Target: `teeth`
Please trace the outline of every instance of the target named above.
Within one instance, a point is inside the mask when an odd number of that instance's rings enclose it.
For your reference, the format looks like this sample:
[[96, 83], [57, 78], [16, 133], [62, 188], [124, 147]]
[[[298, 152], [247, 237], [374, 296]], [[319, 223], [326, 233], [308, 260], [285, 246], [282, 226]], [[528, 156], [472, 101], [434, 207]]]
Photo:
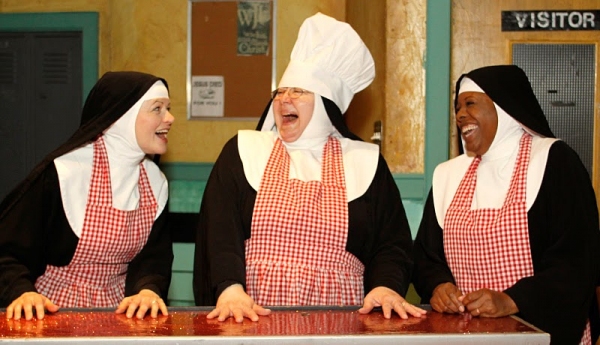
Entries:
[[160, 135], [164, 134], [165, 135], [167, 134], [169, 130], [159, 130], [161, 131], [156, 131], [155, 134]]
[[478, 127], [475, 125], [468, 125], [464, 127], [462, 127], [462, 133], [464, 134], [476, 129]]

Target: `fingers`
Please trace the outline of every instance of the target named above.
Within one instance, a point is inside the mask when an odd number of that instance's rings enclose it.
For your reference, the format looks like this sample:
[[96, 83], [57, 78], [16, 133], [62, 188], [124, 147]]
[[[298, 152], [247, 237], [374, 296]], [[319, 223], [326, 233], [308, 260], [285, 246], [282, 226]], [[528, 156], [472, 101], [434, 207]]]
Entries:
[[460, 296], [455, 293], [456, 292], [452, 292], [448, 294], [448, 300], [446, 303], [446, 305], [451, 311], [456, 312], [464, 312], [464, 306], [462, 302], [459, 299]]
[[437, 311], [441, 313], [460, 313], [464, 311], [464, 306], [460, 303], [449, 297], [447, 298], [435, 298], [437, 299], [432, 298], [431, 303], [432, 307]]
[[397, 314], [403, 319], [408, 319], [409, 315], [419, 317], [425, 315], [426, 311], [420, 308], [414, 306], [407, 301], [395, 291], [385, 287], [376, 287], [369, 292], [365, 298], [363, 306], [358, 310], [362, 315], [371, 312], [374, 307], [381, 306], [384, 317], [387, 319], [391, 318], [394, 311]]
[[127, 306], [126, 312], [125, 314], [127, 318], [132, 318], [140, 303], [133, 299], [130, 299], [129, 303]]
[[263, 307], [259, 305], [255, 304], [254, 303], [253, 308], [254, 312], [258, 315], [263, 316], [267, 316], [271, 314], [271, 310]]
[[158, 312], [161, 311], [164, 315], [168, 315], [168, 313], [166, 305], [162, 299], [157, 299], [159, 300], [154, 299], [148, 304], [147, 302], [141, 304], [136, 315], [140, 320], [144, 317], [148, 310], [150, 310], [150, 314], [151, 318], [158, 318]]
[[[152, 313], [153, 316], [151, 317], [156, 318], [158, 315], [158, 310], [160, 310], [163, 315], [168, 315], [168, 309], [166, 305], [162, 299], [160, 299], [156, 304], [156, 313]], [[154, 309], [153, 310], [154, 312]]]
[[55, 312], [60, 308], [55, 305], [46, 297], [36, 292], [26, 292], [13, 301], [7, 308], [6, 313], [7, 318], [18, 320], [23, 316], [24, 316], [26, 320], [31, 320], [34, 316], [40, 320], [44, 318], [46, 308], [51, 312]]
[[257, 311], [254, 310], [254, 308], [243, 307], [227, 308], [216, 308], [207, 315], [207, 318], [211, 319], [217, 316], [218, 321], [226, 321], [229, 317], [233, 317], [235, 321], [239, 323], [243, 322], [244, 318], [247, 318], [255, 322], [259, 320], [259, 313], [264, 316], [269, 315], [271, 311], [269, 309], [265, 309], [257, 305]]
[[134, 316], [139, 319], [143, 319], [149, 310], [152, 318], [158, 317], [158, 312], [161, 311], [164, 315], [168, 315], [168, 310], [164, 301], [155, 293], [149, 290], [143, 290], [139, 294], [124, 298], [115, 311], [118, 315], [125, 312], [126, 318], [131, 318]]
[[127, 309], [129, 297], [128, 297], [126, 298], [125, 298], [120, 302], [115, 311], [115, 313], [120, 314], [124, 312]]
[[[216, 308], [207, 315], [207, 318], [211, 319], [218, 315], [218, 321], [222, 322], [226, 320], [230, 317], [233, 317], [235, 321], [239, 323], [243, 322], [244, 317], [245, 313], [243, 312], [241, 308], [229, 309], [231, 308]], [[258, 315], [257, 317], [255, 313], [254, 315], [258, 320]], [[255, 321], [257, 320], [252, 320]]]
[[396, 300], [393, 305], [394, 307], [394, 311], [403, 319], [408, 319], [408, 315], [415, 317], [421, 317], [425, 315], [427, 311], [421, 308], [415, 306], [405, 300], [402, 301]]
[[35, 305], [36, 315], [37, 319], [41, 319], [40, 320], [44, 318], [45, 306], [45, 304], [41, 303], [36, 303]]
[[361, 314], [367, 314], [371, 312], [375, 306], [373, 302], [370, 298], [365, 298], [363, 306], [357, 311]]
[[[408, 319], [408, 315], [405, 308], [407, 307], [407, 302], [405, 301], [395, 300], [391, 303], [385, 303], [382, 307], [384, 313], [384, 317], [389, 319], [390, 317], [391, 319], [391, 309], [393, 308], [394, 311], [403, 319]], [[391, 305], [392, 308], [388, 307]], [[387, 312], [386, 314], [386, 310], [387, 308]]]
[[271, 311], [262, 307], [262, 306], [255, 304], [253, 299], [245, 292], [241, 284], [233, 284], [225, 289], [218, 298], [216, 307], [206, 317], [210, 319], [217, 317], [218, 321], [224, 321], [232, 316], [236, 320], [234, 321], [241, 323], [246, 318], [255, 321], [259, 321], [259, 315], [264, 316], [269, 315]]
[[252, 309], [246, 308], [237, 308], [233, 310], [233, 316], [236, 322], [239, 323], [243, 322], [244, 318], [244, 316], [246, 316], [253, 321], [258, 321], [258, 316]]
[[427, 311], [423, 309], [413, 305], [405, 301], [402, 305], [406, 312], [411, 315], [415, 317], [419, 317], [424, 316], [427, 312]]
[[44, 306], [46, 309], [47, 310], [52, 313], [57, 312], [60, 308], [49, 299], [45, 297], [45, 301]]
[[271, 314], [271, 310], [255, 304], [251, 307], [237, 305], [233, 306], [217, 307], [210, 312], [207, 316], [208, 320], [217, 317], [218, 321], [224, 321], [231, 317], [233, 317], [235, 321], [239, 323], [243, 322], [244, 318], [248, 318], [252, 321], [258, 321], [260, 316], [267, 316]]
[[[138, 307], [137, 311], [136, 316], [138, 319], [143, 319], [146, 314], [149, 308], [149, 304], [147, 303], [141, 303]], [[149, 303], [155, 303], [155, 301]]]
[[504, 292], [487, 289], [482, 289], [466, 294], [462, 302], [473, 316], [492, 317], [500, 317], [514, 314], [519, 312], [519, 308], [509, 295]]
[[461, 302], [462, 294], [458, 288], [454, 284], [450, 283], [444, 283], [437, 286], [434, 290], [433, 295], [430, 302], [435, 311], [449, 313], [455, 313], [464, 312], [465, 308], [464, 307], [463, 302]]
[[19, 320], [21, 317], [22, 310], [22, 306], [20, 303], [16, 304], [11, 304], [11, 305], [13, 312], [13, 317], [15, 320]]
[[473, 316], [487, 316], [487, 311], [488, 313], [489, 308], [485, 306], [485, 304], [478, 302], [474, 302], [466, 306], [469, 313]]
[[231, 316], [233, 316], [232, 310], [231, 312], [229, 309], [230, 308], [221, 308], [221, 309], [218, 315], [218, 321], [224, 321]]

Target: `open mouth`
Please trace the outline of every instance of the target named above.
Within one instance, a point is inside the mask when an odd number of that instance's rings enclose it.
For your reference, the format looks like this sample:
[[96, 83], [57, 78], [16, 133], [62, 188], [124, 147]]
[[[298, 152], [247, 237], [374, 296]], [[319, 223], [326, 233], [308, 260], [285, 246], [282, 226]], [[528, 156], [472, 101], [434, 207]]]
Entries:
[[282, 115], [283, 122], [284, 124], [293, 122], [298, 119], [298, 115], [294, 114], [284, 114], [286, 115]]
[[478, 127], [475, 125], [467, 125], [463, 127], [462, 126], [461, 131], [463, 137], [467, 137], [475, 131]]
[[167, 139], [167, 135], [169, 131], [169, 129], [165, 129], [157, 131], [156, 130], [155, 134], [162, 139]]

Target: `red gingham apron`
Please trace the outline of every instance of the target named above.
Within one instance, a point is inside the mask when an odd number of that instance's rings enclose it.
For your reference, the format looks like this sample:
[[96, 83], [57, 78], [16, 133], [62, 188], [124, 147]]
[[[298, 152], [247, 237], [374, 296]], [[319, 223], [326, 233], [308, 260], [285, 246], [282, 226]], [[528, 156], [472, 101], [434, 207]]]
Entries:
[[[526, 202], [526, 189], [527, 171], [530, 157], [532, 136], [525, 132], [520, 141], [519, 151], [509, 189], [504, 203], [500, 209], [483, 209], [471, 210], [472, 200], [476, 185], [476, 171], [482, 157], [476, 156], [462, 180], [446, 213], [443, 232], [444, 240], [444, 248], [447, 260], [458, 287], [465, 294], [482, 288], [486, 288], [497, 291], [502, 291], [513, 285], [520, 279], [534, 274], [530, 248]], [[582, 340], [585, 345], [591, 344], [589, 321]], [[587, 336], [588, 342], [584, 342]]]
[[150, 187], [143, 164], [140, 164], [139, 188], [140, 196], [138, 210], [124, 211], [113, 208], [108, 160], [102, 136], [94, 144], [94, 156], [92, 176], [82, 231], [75, 253], [69, 265], [62, 267], [48, 265], [44, 274], [38, 278], [35, 285], [37, 290], [61, 307], [116, 307], [124, 297], [125, 278], [129, 262], [139, 253], [147, 241], [157, 210], [157, 204]]
[[348, 230], [348, 208], [340, 142], [331, 136], [323, 149], [322, 181], [302, 181], [289, 178], [290, 157], [280, 139], [276, 141], [264, 173], [255, 203], [251, 228], [251, 237], [246, 242], [246, 280], [248, 293], [259, 305], [361, 305], [363, 298], [363, 281], [364, 265], [353, 255], [345, 250]]

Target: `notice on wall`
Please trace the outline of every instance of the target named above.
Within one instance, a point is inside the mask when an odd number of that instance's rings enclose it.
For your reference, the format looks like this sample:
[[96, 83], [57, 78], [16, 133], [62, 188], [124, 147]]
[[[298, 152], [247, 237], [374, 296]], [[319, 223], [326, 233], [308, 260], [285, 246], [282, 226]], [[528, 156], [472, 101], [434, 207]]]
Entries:
[[238, 55], [267, 55], [269, 50], [269, 44], [271, 15], [270, 0], [262, 1], [254, 1], [239, 1], [237, 9], [238, 34], [237, 43], [237, 51]]
[[191, 101], [191, 117], [224, 117], [224, 80], [223, 76], [192, 76]]
[[502, 11], [502, 31], [561, 31], [600, 30], [600, 10], [540, 10], [536, 11]]

